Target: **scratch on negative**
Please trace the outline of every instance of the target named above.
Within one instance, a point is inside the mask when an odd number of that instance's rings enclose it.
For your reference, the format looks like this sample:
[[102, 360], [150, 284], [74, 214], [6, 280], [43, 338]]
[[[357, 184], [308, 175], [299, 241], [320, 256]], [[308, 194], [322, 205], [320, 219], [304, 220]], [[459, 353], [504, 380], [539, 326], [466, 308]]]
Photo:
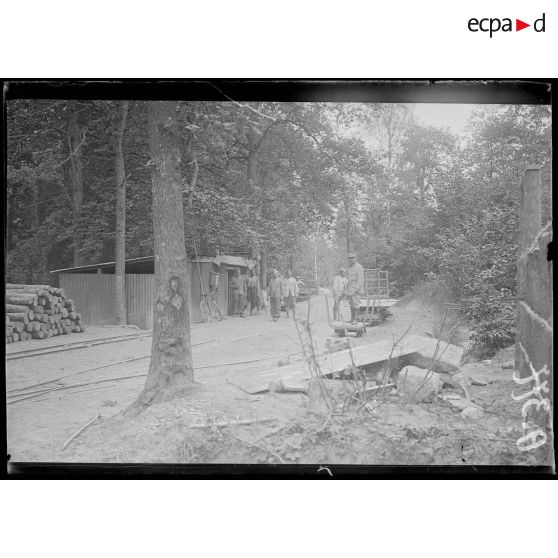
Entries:
[[332, 477], [333, 477], [333, 475], [331, 471], [328, 467], [325, 467], [320, 465], [317, 471], [318, 473], [324, 470]]

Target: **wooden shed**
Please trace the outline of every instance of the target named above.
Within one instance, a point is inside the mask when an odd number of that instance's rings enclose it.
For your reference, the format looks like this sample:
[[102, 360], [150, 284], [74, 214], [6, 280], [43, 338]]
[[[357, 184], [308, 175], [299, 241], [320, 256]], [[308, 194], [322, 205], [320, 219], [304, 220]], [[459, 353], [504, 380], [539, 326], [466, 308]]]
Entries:
[[[66, 290], [68, 298], [73, 299], [82, 316], [83, 323], [90, 325], [116, 324], [115, 271], [115, 261], [55, 270], [49, 272], [57, 278], [58, 285]], [[245, 274], [255, 265], [255, 260], [237, 256], [219, 255], [214, 257], [206, 256], [191, 257], [188, 262], [189, 284], [190, 318], [192, 322], [201, 321], [200, 306], [202, 290], [207, 294], [210, 290], [210, 285], [219, 284], [215, 297], [224, 315], [232, 314], [231, 298], [229, 291], [229, 281], [236, 269]], [[126, 298], [128, 323], [144, 329], [151, 329], [153, 321], [154, 285], [154, 256], [149, 256], [126, 260]]]

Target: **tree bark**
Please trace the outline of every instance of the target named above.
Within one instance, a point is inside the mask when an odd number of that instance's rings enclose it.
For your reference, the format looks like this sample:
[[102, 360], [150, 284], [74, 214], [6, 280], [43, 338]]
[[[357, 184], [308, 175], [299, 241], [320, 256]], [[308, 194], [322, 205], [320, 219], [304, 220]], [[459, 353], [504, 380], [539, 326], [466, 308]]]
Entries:
[[117, 324], [122, 325], [127, 324], [126, 296], [125, 271], [125, 242], [126, 220], [126, 181], [125, 166], [123, 150], [123, 137], [126, 124], [128, 109], [128, 101], [119, 101], [119, 107], [118, 116], [115, 121], [113, 136], [114, 160], [116, 183], [116, 224], [115, 285]]
[[352, 252], [354, 248], [352, 238], [352, 227], [351, 210], [351, 206], [350, 202], [347, 197], [347, 193], [344, 198], [344, 207], [346, 218], [346, 245], [347, 253]]
[[181, 185], [179, 140], [176, 129], [176, 114], [174, 102], [148, 102], [148, 125], [152, 175], [155, 267], [155, 296], [152, 349], [148, 376], [139, 401], [148, 404], [165, 388], [171, 388], [194, 383], [190, 333], [188, 290], [189, 280], [184, 235], [184, 218]]
[[82, 262], [79, 248], [81, 241], [81, 232], [79, 229], [79, 221], [81, 209], [83, 202], [83, 178], [82, 145], [85, 137], [77, 118], [77, 102], [69, 100], [67, 114], [67, 139], [69, 156], [68, 163], [68, 173], [71, 189], [73, 217], [73, 266], [79, 266]]

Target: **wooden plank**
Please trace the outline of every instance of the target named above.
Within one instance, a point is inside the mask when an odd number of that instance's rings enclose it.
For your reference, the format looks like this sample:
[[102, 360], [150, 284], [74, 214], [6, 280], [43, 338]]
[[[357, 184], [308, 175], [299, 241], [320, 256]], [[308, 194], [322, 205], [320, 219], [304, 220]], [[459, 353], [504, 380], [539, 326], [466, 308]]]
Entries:
[[[392, 342], [388, 340], [356, 347], [352, 349], [352, 360], [350, 350], [341, 351], [321, 356], [318, 361], [323, 375], [338, 373], [352, 365], [353, 359], [356, 366], [364, 366], [385, 361], [389, 358], [392, 348]], [[246, 391], [250, 393], [258, 393], [267, 390], [270, 382], [297, 383], [303, 382], [311, 377], [306, 364], [303, 361], [282, 367], [276, 367], [264, 371], [260, 374], [251, 373], [241, 378], [235, 376], [235, 381]], [[408, 355], [426, 347], [424, 343], [424, 338], [412, 335], [413, 339], [406, 338], [394, 349], [392, 358]]]
[[[350, 350], [339, 351], [331, 354], [322, 355], [318, 360], [322, 375], [335, 374], [354, 364], [359, 367], [386, 362], [391, 355], [392, 359], [406, 356], [410, 363], [418, 366], [429, 367], [436, 348], [437, 340], [415, 335], [407, 335], [392, 351], [393, 345], [391, 339], [359, 346], [352, 349], [352, 359]], [[241, 377], [235, 375], [235, 382], [246, 391], [252, 394], [267, 391], [270, 383], [299, 384], [311, 378], [311, 376], [305, 361], [300, 361], [289, 365], [269, 369], [263, 371], [259, 374], [251, 372]], [[434, 370], [441, 372], [450, 372], [458, 370], [463, 351], [461, 347], [440, 342], [437, 358], [440, 361], [435, 363]]]

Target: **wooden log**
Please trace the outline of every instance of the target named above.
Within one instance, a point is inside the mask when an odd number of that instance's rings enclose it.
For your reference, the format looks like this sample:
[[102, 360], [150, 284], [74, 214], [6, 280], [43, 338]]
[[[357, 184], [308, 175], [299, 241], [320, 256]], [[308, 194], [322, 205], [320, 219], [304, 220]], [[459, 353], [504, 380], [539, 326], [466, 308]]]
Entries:
[[35, 331], [31, 334], [33, 339], [44, 339], [46, 335], [44, 331]]
[[69, 313], [67, 309], [64, 307], [65, 308], [61, 308], [60, 314], [61, 314], [63, 318], [67, 318]]
[[52, 326], [56, 323], [55, 322], [54, 316], [47, 316], [48, 320], [48, 321]]
[[38, 300], [38, 304], [44, 306], [46, 305], [47, 301], [48, 300], [44, 297], [39, 297]]
[[20, 341], [19, 340], [19, 333], [14, 331], [12, 335], [12, 338], [14, 342]]
[[53, 316], [55, 312], [54, 309], [45, 309], [44, 313], [49, 316]]
[[31, 326], [31, 330], [29, 331], [34, 332], [39, 331], [41, 330], [41, 326], [40, 322], [36, 321], [33, 321], [29, 323], [29, 326]]
[[60, 323], [62, 318], [60, 314], [55, 314], [53, 317], [56, 324], [58, 324]]
[[64, 326], [69, 326], [71, 325], [71, 321], [68, 319], [62, 319], [61, 322], [63, 325]]
[[20, 336], [20, 341], [24, 341], [27, 340], [28, 336], [28, 334], [24, 331], [19, 334]]
[[28, 322], [30, 323], [26, 324], [25, 329], [26, 332], [31, 333], [33, 330], [33, 325], [31, 325], [35, 322]]
[[11, 335], [6, 337], [6, 341], [7, 343], [11, 343], [13, 342], [13, 338]]
[[30, 309], [29, 306], [25, 305], [10, 304], [6, 304], [6, 312], [15, 313], [28, 313]]
[[25, 325], [23, 322], [13, 322], [13, 331], [19, 333], [23, 331], [24, 331], [25, 327], [26, 323]]
[[10, 304], [21, 305], [25, 305], [29, 306], [37, 304], [37, 296], [32, 294], [23, 293], [10, 291], [6, 291], [6, 303]]
[[59, 335], [65, 334], [64, 333], [63, 327], [59, 325], [57, 328], [58, 332]]
[[68, 313], [68, 318], [75, 321], [76, 319], [76, 312], [72, 311]]
[[20, 284], [6, 283], [6, 289], [10, 290], [14, 290], [35, 291], [33, 290], [50, 292], [52, 289], [56, 289], [48, 285], [39, 284], [39, 285]]
[[53, 331], [52, 329], [48, 329], [47, 332], [48, 337], [52, 337], [53, 335]]
[[33, 321], [34, 319], [34, 314], [33, 310], [29, 310], [28, 314], [27, 314], [29, 321]]
[[34, 305], [30, 307], [34, 312], [36, 314], [40, 314], [44, 313], [44, 307], [39, 305]]
[[50, 324], [48, 323], [41, 323], [40, 326], [40, 330], [44, 332], [47, 332], [50, 328]]
[[25, 323], [23, 324], [27, 324], [29, 321], [28, 315], [25, 313], [19, 312], [21, 313], [13, 313], [9, 312], [11, 313], [7, 313], [7, 315], [11, 322], [15, 322], [20, 321]]
[[36, 315], [36, 320], [42, 323], [46, 323], [49, 322], [49, 317], [45, 314], [44, 313], [37, 316]]
[[72, 329], [73, 334], [74, 333], [78, 333], [81, 332], [81, 329], [79, 325], [75, 325]]

